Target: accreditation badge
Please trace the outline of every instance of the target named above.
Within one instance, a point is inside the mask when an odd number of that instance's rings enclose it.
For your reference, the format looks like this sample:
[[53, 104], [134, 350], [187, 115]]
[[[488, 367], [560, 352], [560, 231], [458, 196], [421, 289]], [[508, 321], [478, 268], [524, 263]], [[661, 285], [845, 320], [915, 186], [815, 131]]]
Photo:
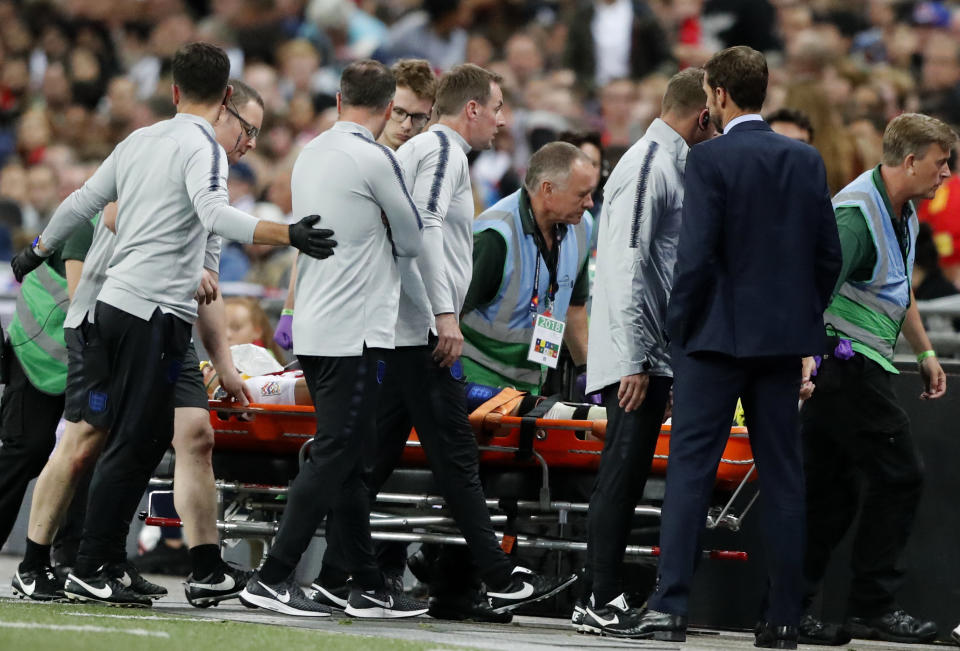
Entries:
[[533, 333], [527, 359], [532, 362], [542, 364], [552, 368], [557, 368], [565, 327], [565, 323], [544, 314], [538, 314], [535, 319]]

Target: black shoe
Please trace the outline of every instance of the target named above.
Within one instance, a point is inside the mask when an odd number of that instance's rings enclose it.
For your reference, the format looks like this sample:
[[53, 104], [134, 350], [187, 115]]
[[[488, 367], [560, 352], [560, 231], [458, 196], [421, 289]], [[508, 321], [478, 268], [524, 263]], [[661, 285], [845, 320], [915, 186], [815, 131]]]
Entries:
[[853, 638], [864, 639], [874, 639], [902, 643], [926, 643], [931, 642], [936, 638], [938, 631], [936, 622], [919, 620], [902, 610], [896, 610], [879, 617], [870, 618], [852, 617], [847, 620], [846, 626]]
[[469, 621], [491, 623], [511, 623], [513, 615], [509, 612], [497, 613], [492, 610], [487, 602], [479, 592], [470, 589], [470, 591], [458, 594], [447, 593], [431, 597], [429, 603], [428, 616], [438, 619], [457, 621]]
[[425, 602], [411, 598], [401, 592], [396, 592], [386, 585], [382, 589], [366, 591], [356, 587], [351, 588], [345, 612], [351, 616], [361, 618], [400, 618], [413, 617], [427, 613], [429, 607]]
[[154, 600], [167, 596], [168, 590], [164, 587], [146, 580], [132, 563], [128, 562], [106, 564], [103, 569], [109, 577], [115, 579], [123, 586], [132, 590], [136, 593]]
[[72, 600], [87, 602], [94, 602], [123, 607], [150, 607], [152, 602], [150, 598], [135, 592], [132, 588], [122, 585], [118, 580], [107, 575], [102, 568], [100, 572], [92, 577], [77, 577], [74, 573], [69, 574], [65, 582], [64, 591], [65, 596]]
[[552, 596], [573, 584], [578, 579], [576, 574], [560, 579], [553, 579], [539, 575], [526, 568], [517, 565], [511, 575], [511, 583], [505, 590], [495, 592], [488, 590], [486, 594], [491, 608], [494, 612], [507, 612], [525, 604], [536, 602]]
[[292, 579], [276, 584], [267, 584], [261, 581], [258, 573], [254, 573], [239, 595], [240, 601], [245, 605], [252, 607], [257, 607], [289, 615], [308, 617], [330, 617], [330, 609], [307, 598], [298, 584]]
[[828, 624], [807, 613], [801, 620], [798, 629], [798, 641], [802, 644], [833, 646], [841, 646], [849, 643], [852, 637], [847, 629], [837, 624]]
[[797, 649], [798, 631], [797, 627], [791, 626], [772, 626], [768, 624], [764, 624], [756, 634], [754, 646], [760, 648]]
[[350, 584], [349, 582], [341, 586], [333, 587], [320, 585], [319, 578], [310, 586], [314, 591], [310, 599], [329, 608], [342, 611], [346, 609], [350, 593]]
[[189, 575], [184, 583], [185, 596], [190, 604], [195, 607], [204, 608], [215, 605], [225, 600], [237, 597], [249, 581], [253, 573], [232, 564], [221, 562], [221, 566], [211, 574], [199, 580]]
[[[623, 616], [622, 621], [614, 623], [608, 621], [603, 628], [603, 635], [636, 639], [652, 639], [660, 641], [685, 642], [686, 638], [687, 620], [685, 616], [675, 615], [652, 610], [641, 610], [629, 609]], [[617, 619], [622, 619], [618, 614]]]
[[951, 638], [956, 644], [960, 645], [960, 625], [959, 625], [951, 631]]
[[619, 636], [624, 631], [633, 630], [643, 613], [637, 610], [631, 610], [627, 602], [625, 595], [621, 595], [599, 607], [592, 603], [584, 608], [584, 612], [579, 630], [584, 633]]
[[37, 601], [55, 601], [65, 599], [63, 590], [64, 582], [58, 578], [53, 568], [45, 566], [37, 570], [28, 570], [18, 569], [12, 580], [12, 586], [14, 594], [21, 598], [31, 599]]
[[575, 602], [573, 612], [571, 616], [571, 624], [578, 633], [582, 633], [587, 632], [582, 627], [587, 607], [595, 607], [594, 596], [591, 592], [591, 594], [582, 596]]

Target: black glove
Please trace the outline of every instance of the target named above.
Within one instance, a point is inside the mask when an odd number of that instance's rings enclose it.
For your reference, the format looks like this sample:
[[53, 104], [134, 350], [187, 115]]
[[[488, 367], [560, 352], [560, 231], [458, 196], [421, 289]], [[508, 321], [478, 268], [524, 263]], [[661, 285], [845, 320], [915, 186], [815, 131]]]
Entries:
[[289, 226], [289, 237], [291, 245], [309, 256], [320, 259], [328, 258], [334, 253], [333, 249], [338, 243], [330, 237], [335, 233], [329, 229], [317, 229], [312, 227], [322, 218], [314, 213]]
[[23, 278], [42, 264], [45, 259], [36, 253], [32, 246], [28, 246], [11, 260], [11, 265], [15, 277], [18, 282], [22, 282]]

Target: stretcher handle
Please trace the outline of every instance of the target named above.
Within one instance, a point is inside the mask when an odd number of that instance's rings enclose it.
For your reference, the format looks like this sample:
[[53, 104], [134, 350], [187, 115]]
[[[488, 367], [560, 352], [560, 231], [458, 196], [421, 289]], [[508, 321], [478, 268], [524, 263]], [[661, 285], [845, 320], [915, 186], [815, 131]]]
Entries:
[[[564, 420], [539, 418], [534, 423], [535, 427], [548, 429], [565, 429], [590, 432], [602, 439], [605, 433], [606, 425], [606, 420], [591, 421], [587, 420]], [[482, 429], [486, 431], [493, 431], [501, 427], [511, 429], [520, 428], [525, 418], [517, 416], [508, 416], [491, 411], [483, 420]]]
[[148, 516], [144, 519], [144, 523], [149, 526], [166, 527], [170, 527], [177, 528], [182, 527], [182, 522], [180, 518], [176, 518], [153, 516]]
[[[728, 550], [703, 550], [702, 555], [706, 558], [718, 560], [732, 560], [744, 562], [748, 560], [748, 553], [744, 551]], [[661, 554], [661, 549], [658, 545], [651, 548], [651, 555], [658, 558]]]
[[255, 414], [260, 413], [265, 414], [280, 415], [311, 416], [315, 414], [315, 408], [311, 405], [279, 405], [273, 404], [251, 403], [245, 407], [240, 405], [234, 401], [224, 401], [210, 400], [208, 409], [211, 411], [222, 412], [234, 414]]

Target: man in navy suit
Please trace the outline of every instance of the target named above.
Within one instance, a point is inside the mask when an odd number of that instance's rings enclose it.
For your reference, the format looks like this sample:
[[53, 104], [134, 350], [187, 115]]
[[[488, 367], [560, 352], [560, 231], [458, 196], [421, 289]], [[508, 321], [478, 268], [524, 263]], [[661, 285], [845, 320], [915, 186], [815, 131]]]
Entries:
[[685, 169], [685, 195], [673, 290], [667, 318], [675, 374], [673, 427], [661, 532], [661, 555], [657, 589], [637, 626], [636, 637], [684, 641], [690, 588], [709, 500], [738, 397], [742, 399], [760, 481], [761, 509], [770, 586], [763, 626], [758, 629], [756, 646], [795, 649], [801, 604], [805, 522], [804, 484], [797, 404], [802, 379], [809, 391], [809, 378], [802, 378], [802, 356], [822, 353], [827, 347], [822, 320], [841, 267], [841, 251], [822, 159], [813, 147], [774, 133], [758, 114], [765, 98], [768, 72], [763, 54], [740, 45], [715, 54], [705, 66], [704, 88], [711, 117], [724, 135], [691, 148]]

